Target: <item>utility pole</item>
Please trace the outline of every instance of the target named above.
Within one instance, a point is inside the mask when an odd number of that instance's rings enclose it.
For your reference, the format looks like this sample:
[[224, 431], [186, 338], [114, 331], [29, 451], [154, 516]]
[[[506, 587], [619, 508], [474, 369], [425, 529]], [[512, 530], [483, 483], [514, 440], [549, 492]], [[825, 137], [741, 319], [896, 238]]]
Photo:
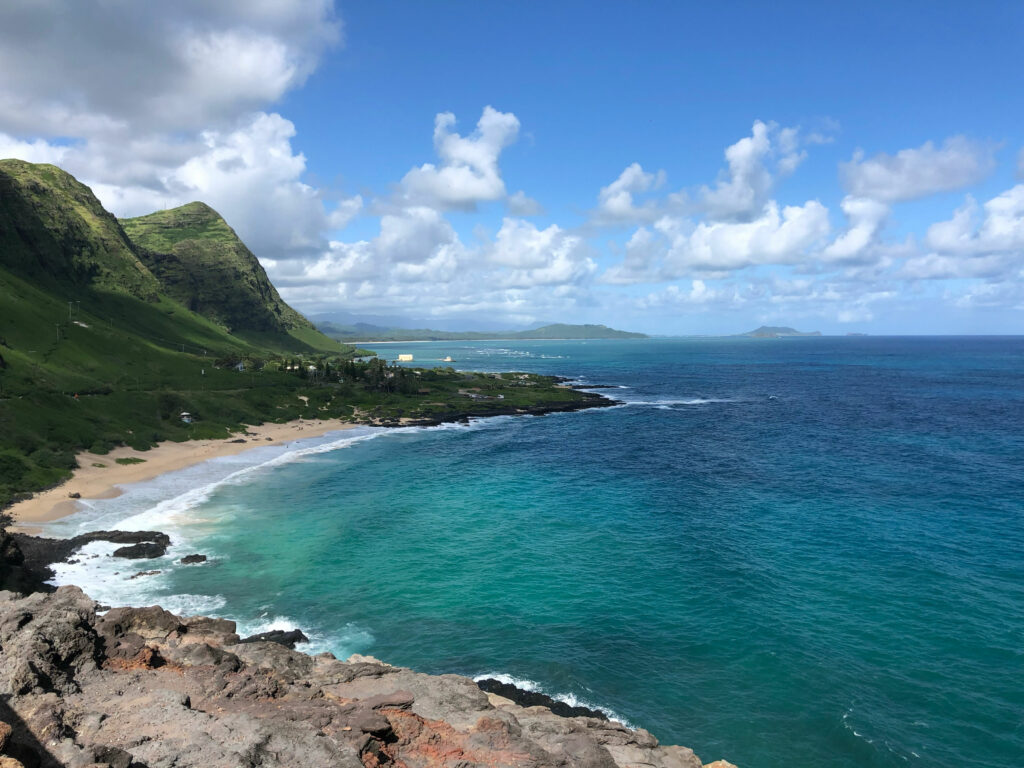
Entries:
[[60, 340], [60, 324], [56, 322], [55, 327], [56, 325], [57, 337], [57, 342], [61, 341]]

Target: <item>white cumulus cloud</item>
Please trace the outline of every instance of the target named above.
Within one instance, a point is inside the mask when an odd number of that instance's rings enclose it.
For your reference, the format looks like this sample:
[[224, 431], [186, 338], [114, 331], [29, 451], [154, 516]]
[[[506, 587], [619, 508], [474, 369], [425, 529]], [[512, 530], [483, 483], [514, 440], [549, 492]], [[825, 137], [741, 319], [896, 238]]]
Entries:
[[597, 222], [603, 224], [626, 223], [651, 220], [658, 215], [656, 205], [651, 201], [639, 207], [635, 203], [634, 195], [646, 192], [661, 185], [665, 178], [664, 172], [652, 173], [646, 172], [639, 163], [633, 163], [621, 172], [617, 179], [600, 190], [595, 218]]
[[401, 181], [402, 195], [406, 203], [425, 205], [448, 209], [474, 209], [478, 203], [503, 199], [507, 194], [498, 163], [502, 150], [516, 140], [520, 126], [518, 118], [513, 113], [502, 113], [489, 106], [485, 107], [474, 132], [466, 137], [452, 131], [457, 119], [451, 112], [440, 113], [435, 117], [434, 143], [441, 165], [425, 164], [409, 171]]
[[889, 213], [888, 206], [875, 200], [848, 196], [842, 200], [840, 205], [848, 220], [848, 228], [838, 235], [823, 251], [824, 259], [831, 261], [856, 262], [871, 258], [873, 248], [878, 242], [878, 236]]
[[940, 148], [929, 141], [917, 148], [903, 149], [893, 155], [881, 153], [867, 159], [859, 150], [850, 161], [841, 165], [841, 176], [851, 196], [887, 202], [910, 200], [941, 192], [955, 190], [981, 181], [993, 170], [995, 162], [993, 146], [972, 141], [960, 135], [946, 140]]

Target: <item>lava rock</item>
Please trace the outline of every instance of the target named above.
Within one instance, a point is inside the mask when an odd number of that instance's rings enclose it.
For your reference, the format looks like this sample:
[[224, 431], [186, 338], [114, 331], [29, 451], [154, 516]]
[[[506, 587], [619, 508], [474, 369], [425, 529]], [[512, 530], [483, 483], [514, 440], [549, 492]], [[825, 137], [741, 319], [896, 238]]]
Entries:
[[554, 699], [544, 694], [532, 691], [527, 691], [511, 684], [488, 678], [476, 682], [482, 691], [499, 695], [525, 707], [536, 706], [543, 706], [549, 708], [553, 714], [563, 717], [589, 717], [607, 721], [608, 717], [601, 711], [579, 706], [573, 706]]
[[200, 554], [192, 554], [182, 558], [179, 562], [182, 564], [195, 564], [202, 563], [207, 561], [207, 556]]
[[155, 542], [144, 541], [117, 549], [112, 553], [114, 557], [118, 557], [128, 559], [151, 559], [160, 557], [166, 553], [166, 546]]
[[300, 629], [294, 629], [289, 631], [279, 630], [273, 630], [266, 632], [257, 634], [241, 639], [239, 643], [273, 642], [294, 650], [296, 644], [309, 642], [308, 638]]

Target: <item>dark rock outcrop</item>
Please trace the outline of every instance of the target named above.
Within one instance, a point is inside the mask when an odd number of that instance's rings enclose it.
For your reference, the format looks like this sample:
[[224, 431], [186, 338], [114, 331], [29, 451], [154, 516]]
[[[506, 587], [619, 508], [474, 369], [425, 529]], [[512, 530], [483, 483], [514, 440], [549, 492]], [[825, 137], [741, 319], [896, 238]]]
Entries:
[[328, 654], [308, 656], [272, 642], [240, 643], [233, 622], [202, 617], [180, 618], [158, 607], [113, 609], [97, 618], [95, 603], [75, 587], [63, 587], [52, 593], [23, 597], [0, 591], [0, 720], [11, 725], [10, 731], [0, 728], [4, 752], [31, 766], [113, 766], [197, 768], [286, 767], [401, 768], [548, 768], [701, 768], [701, 761], [685, 747], [661, 746], [650, 733], [592, 717], [557, 717], [545, 706], [521, 707], [509, 699], [480, 690], [470, 679], [454, 675], [429, 676], [356, 655], [343, 662]]
[[166, 551], [166, 546], [152, 541], [145, 541], [116, 549], [112, 554], [115, 557], [130, 559], [150, 559], [161, 557]]
[[562, 717], [590, 717], [603, 720], [608, 720], [607, 715], [600, 711], [581, 706], [575, 706], [554, 699], [542, 693], [526, 690], [511, 684], [490, 678], [477, 681], [477, 685], [485, 692], [496, 694], [525, 707], [536, 706], [545, 706], [553, 713]]
[[309, 643], [309, 639], [299, 628], [287, 631], [283, 630], [273, 630], [266, 632], [256, 634], [245, 638], [239, 642], [243, 643], [266, 642], [278, 643], [290, 649], [294, 649], [297, 643]]
[[179, 562], [182, 564], [197, 564], [202, 563], [207, 561], [207, 556], [200, 554], [193, 554], [183, 557]]
[[[49, 566], [54, 563], [68, 560], [78, 549], [96, 540], [128, 545], [115, 551], [115, 555], [123, 557], [158, 557], [165, 553], [171, 539], [163, 532], [149, 531], [134, 532], [118, 531], [96, 531], [65, 539], [54, 539], [0, 531], [0, 588], [25, 593], [40, 591], [53, 591], [54, 587], [46, 583], [54, 575]], [[15, 567], [4, 568], [3, 553], [5, 546], [17, 549], [20, 560]], [[148, 545], [136, 551], [136, 545]], [[147, 552], [157, 554], [136, 554]]]

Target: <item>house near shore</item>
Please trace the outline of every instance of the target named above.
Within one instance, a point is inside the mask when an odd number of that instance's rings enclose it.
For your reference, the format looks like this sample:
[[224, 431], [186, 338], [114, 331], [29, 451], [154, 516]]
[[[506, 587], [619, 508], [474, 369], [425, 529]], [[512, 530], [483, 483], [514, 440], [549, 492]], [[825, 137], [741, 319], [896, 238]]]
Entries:
[[412, 362], [414, 358], [412, 354], [398, 354], [398, 362]]
[[187, 424], [191, 424], [193, 420], [192, 415], [188, 412], [180, 412], [180, 419], [183, 423]]

